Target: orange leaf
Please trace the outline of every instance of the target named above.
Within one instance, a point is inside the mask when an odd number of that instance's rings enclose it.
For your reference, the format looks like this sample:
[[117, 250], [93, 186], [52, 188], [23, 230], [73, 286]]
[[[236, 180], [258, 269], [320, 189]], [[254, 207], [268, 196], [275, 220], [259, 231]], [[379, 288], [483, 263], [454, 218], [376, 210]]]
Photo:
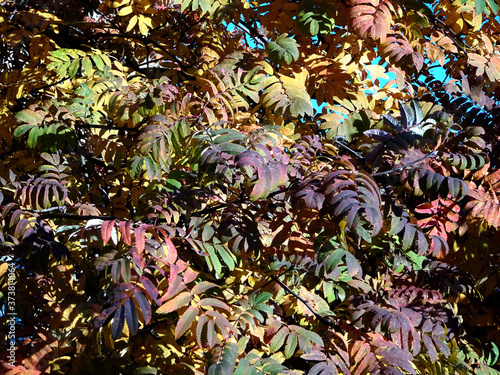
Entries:
[[192, 294], [189, 292], [182, 292], [179, 294], [174, 298], [167, 302], [157, 309], [157, 313], [164, 314], [166, 314], [177, 310], [189, 304], [189, 303], [193, 298]]

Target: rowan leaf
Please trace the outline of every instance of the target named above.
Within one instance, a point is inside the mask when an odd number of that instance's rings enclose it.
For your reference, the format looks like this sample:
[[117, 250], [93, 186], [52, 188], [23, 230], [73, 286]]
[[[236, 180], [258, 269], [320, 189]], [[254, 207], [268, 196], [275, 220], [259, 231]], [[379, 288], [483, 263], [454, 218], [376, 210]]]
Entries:
[[298, 46], [294, 39], [287, 36], [287, 34], [282, 34], [273, 42], [268, 42], [266, 45], [266, 51], [268, 54], [271, 61], [278, 64], [284, 62], [287, 64], [291, 64], [295, 60], [299, 59], [299, 51]]
[[178, 310], [183, 307], [187, 305], [191, 302], [192, 298], [192, 294], [189, 292], [180, 292], [175, 298], [171, 299], [160, 306], [156, 311], [157, 313], [162, 314], [167, 314], [174, 311]]
[[175, 338], [178, 339], [186, 332], [193, 323], [198, 315], [199, 313], [199, 309], [198, 307], [193, 305], [188, 308], [182, 315], [179, 319], [175, 328]]

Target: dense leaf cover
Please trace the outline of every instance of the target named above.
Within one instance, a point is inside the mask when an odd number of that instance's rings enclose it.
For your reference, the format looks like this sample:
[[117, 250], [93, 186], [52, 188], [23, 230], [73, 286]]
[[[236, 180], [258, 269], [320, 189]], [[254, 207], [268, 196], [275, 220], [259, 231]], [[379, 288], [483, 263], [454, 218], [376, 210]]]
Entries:
[[0, 5], [0, 113], [1, 157], [0, 166], [1, 316], [5, 338], [9, 330], [7, 288], [8, 262], [16, 268], [16, 367], [10, 368], [6, 353], [0, 357], [1, 373], [124, 374], [499, 374], [500, 316], [500, 29], [497, 0], [416, 1], [404, 0], [254, 0], [4, 0]]

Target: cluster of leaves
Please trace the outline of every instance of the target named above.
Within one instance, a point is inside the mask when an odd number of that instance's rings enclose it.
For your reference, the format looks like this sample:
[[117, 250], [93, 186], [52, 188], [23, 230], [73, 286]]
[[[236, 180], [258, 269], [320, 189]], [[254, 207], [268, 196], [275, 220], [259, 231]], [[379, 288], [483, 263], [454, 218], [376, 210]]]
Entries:
[[[1, 373], [246, 374], [499, 374], [500, 166], [499, 89], [500, 77], [498, 3], [493, 0], [422, 1], [362, 0], [335, 1], [111, 0], [37, 2], [7, 0], [0, 4], [0, 135], [0, 315], [7, 350], [12, 336], [9, 319], [15, 312], [15, 361], [10, 360], [6, 349], [0, 357]], [[15, 280], [15, 304], [10, 293]], [[432, 73], [443, 69], [445, 78]]]

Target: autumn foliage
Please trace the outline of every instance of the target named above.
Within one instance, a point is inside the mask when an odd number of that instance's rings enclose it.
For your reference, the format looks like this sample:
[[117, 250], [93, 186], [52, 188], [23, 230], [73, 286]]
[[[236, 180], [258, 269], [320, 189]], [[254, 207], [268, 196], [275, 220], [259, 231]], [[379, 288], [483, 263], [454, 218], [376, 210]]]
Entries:
[[[15, 306], [16, 360], [12, 368], [6, 354], [0, 356], [0, 372], [8, 374], [355, 374], [498, 374], [500, 337], [500, 32], [498, 0], [330, 0], [254, 0], [8, 0], [0, 3], [0, 307], [5, 349], [10, 345], [8, 315]], [[9, 267], [15, 267], [15, 305], [8, 299]]]

